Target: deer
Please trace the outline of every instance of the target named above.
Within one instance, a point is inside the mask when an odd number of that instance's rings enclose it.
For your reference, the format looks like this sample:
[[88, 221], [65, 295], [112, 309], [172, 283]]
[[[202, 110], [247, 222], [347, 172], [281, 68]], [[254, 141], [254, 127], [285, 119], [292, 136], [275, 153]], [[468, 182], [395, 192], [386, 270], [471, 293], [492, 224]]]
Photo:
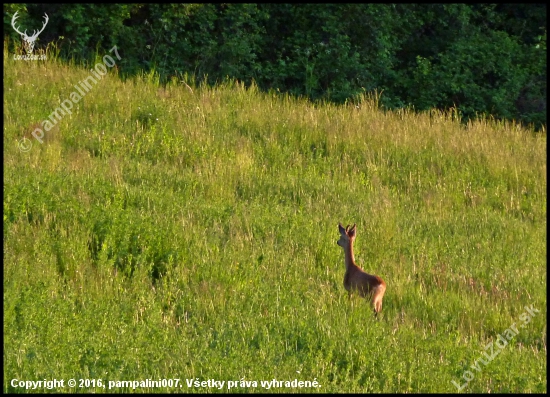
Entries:
[[351, 299], [352, 292], [357, 292], [362, 297], [372, 297], [372, 304], [374, 308], [375, 318], [382, 309], [382, 302], [386, 287], [386, 283], [378, 276], [369, 274], [356, 264], [353, 251], [353, 245], [356, 235], [356, 224], [351, 227], [348, 225], [345, 229], [340, 222], [338, 225], [340, 234], [340, 238], [336, 243], [343, 248], [346, 270], [343, 283], [345, 288], [348, 292], [348, 297]]

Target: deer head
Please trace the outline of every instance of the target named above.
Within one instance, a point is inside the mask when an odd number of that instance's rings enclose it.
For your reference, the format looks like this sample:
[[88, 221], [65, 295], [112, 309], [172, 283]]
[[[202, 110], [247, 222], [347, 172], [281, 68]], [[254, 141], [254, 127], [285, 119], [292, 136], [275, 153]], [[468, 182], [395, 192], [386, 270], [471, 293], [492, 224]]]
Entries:
[[24, 33], [20, 31], [15, 24], [17, 18], [18, 11], [13, 15], [12, 22], [12, 26], [17, 33], [19, 33], [24, 41], [25, 48], [27, 53], [31, 53], [34, 48], [35, 42], [39, 35], [45, 28], [49, 20], [48, 16], [45, 12], [45, 21], [41, 30], [37, 32], [36, 29], [31, 37], [26, 34], [26, 29]]
[[344, 248], [345, 248], [349, 247], [351, 243], [355, 240], [356, 230], [356, 225], [354, 224], [350, 230], [350, 225], [348, 225], [344, 230], [344, 228], [340, 223], [339, 225], [340, 238], [337, 242], [338, 245]]

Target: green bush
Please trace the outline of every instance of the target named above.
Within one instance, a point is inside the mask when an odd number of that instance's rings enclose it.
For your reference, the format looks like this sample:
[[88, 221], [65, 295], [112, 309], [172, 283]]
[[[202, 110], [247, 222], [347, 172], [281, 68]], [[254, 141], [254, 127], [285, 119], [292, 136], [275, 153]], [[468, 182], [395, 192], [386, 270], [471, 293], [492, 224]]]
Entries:
[[5, 4], [4, 9], [4, 31], [12, 46], [21, 40], [11, 27], [11, 17], [15, 11], [20, 10], [20, 25], [33, 29], [46, 11], [51, 18], [47, 28], [39, 37], [39, 47], [54, 41], [60, 57], [92, 63], [116, 45], [122, 58], [116, 65], [125, 77], [155, 71], [163, 84], [185, 75], [212, 84], [233, 78], [249, 85], [255, 82], [261, 89], [285, 92], [314, 99], [343, 103], [365, 92], [383, 92], [379, 103], [386, 108], [412, 107], [418, 110], [457, 108], [465, 122], [477, 116], [492, 116], [498, 119], [513, 119], [540, 127], [546, 124], [546, 10], [544, 5], [386, 4], [29, 4]]

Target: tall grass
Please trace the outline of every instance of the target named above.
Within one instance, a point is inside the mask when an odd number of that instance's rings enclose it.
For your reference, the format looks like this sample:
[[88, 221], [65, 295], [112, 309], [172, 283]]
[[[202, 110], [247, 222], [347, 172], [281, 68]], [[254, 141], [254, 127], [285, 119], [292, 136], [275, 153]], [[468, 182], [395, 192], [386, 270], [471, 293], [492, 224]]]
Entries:
[[[122, 82], [111, 69], [39, 142], [31, 135], [91, 71], [53, 59], [45, 62], [17, 61], [4, 49], [4, 392], [24, 392], [11, 381], [66, 380], [52, 391], [223, 392], [456, 392], [458, 383], [464, 392], [546, 392], [546, 134], [534, 134], [510, 123], [483, 120], [461, 125], [453, 113], [380, 112], [375, 97], [365, 97], [356, 105], [316, 104], [229, 81], [213, 88], [201, 85], [187, 86], [176, 80], [162, 88], [153, 73]], [[356, 260], [367, 272], [379, 275], [388, 283], [382, 312], [377, 321], [368, 302], [355, 297], [348, 301], [343, 285], [344, 264], [342, 250], [336, 244], [339, 223], [357, 223]], [[180, 387], [95, 387], [89, 382], [67, 387], [70, 378], [112, 381], [180, 378]], [[260, 380], [317, 381], [320, 387], [264, 389]], [[187, 386], [190, 379], [226, 381], [224, 388]], [[500, 351], [495, 343], [514, 323], [519, 330]], [[489, 344], [501, 353], [472, 369]], [[20, 150], [23, 137], [33, 144], [29, 151]], [[532, 311], [526, 323], [526, 306]], [[227, 381], [237, 381], [229, 391]]]

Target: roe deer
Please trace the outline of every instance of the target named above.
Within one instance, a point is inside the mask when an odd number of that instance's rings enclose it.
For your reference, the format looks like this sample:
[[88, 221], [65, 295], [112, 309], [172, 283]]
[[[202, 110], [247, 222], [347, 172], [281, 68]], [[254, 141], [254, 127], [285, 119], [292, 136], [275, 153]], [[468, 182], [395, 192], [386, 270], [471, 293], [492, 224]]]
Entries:
[[356, 291], [363, 297], [372, 296], [372, 303], [374, 307], [375, 317], [381, 311], [382, 305], [382, 301], [386, 288], [386, 284], [380, 277], [369, 274], [356, 265], [353, 252], [353, 245], [356, 235], [356, 224], [350, 229], [349, 224], [345, 229], [340, 222], [339, 225], [340, 238], [336, 243], [343, 248], [345, 256], [345, 262], [346, 270], [344, 278], [344, 286], [350, 296], [352, 292]]

